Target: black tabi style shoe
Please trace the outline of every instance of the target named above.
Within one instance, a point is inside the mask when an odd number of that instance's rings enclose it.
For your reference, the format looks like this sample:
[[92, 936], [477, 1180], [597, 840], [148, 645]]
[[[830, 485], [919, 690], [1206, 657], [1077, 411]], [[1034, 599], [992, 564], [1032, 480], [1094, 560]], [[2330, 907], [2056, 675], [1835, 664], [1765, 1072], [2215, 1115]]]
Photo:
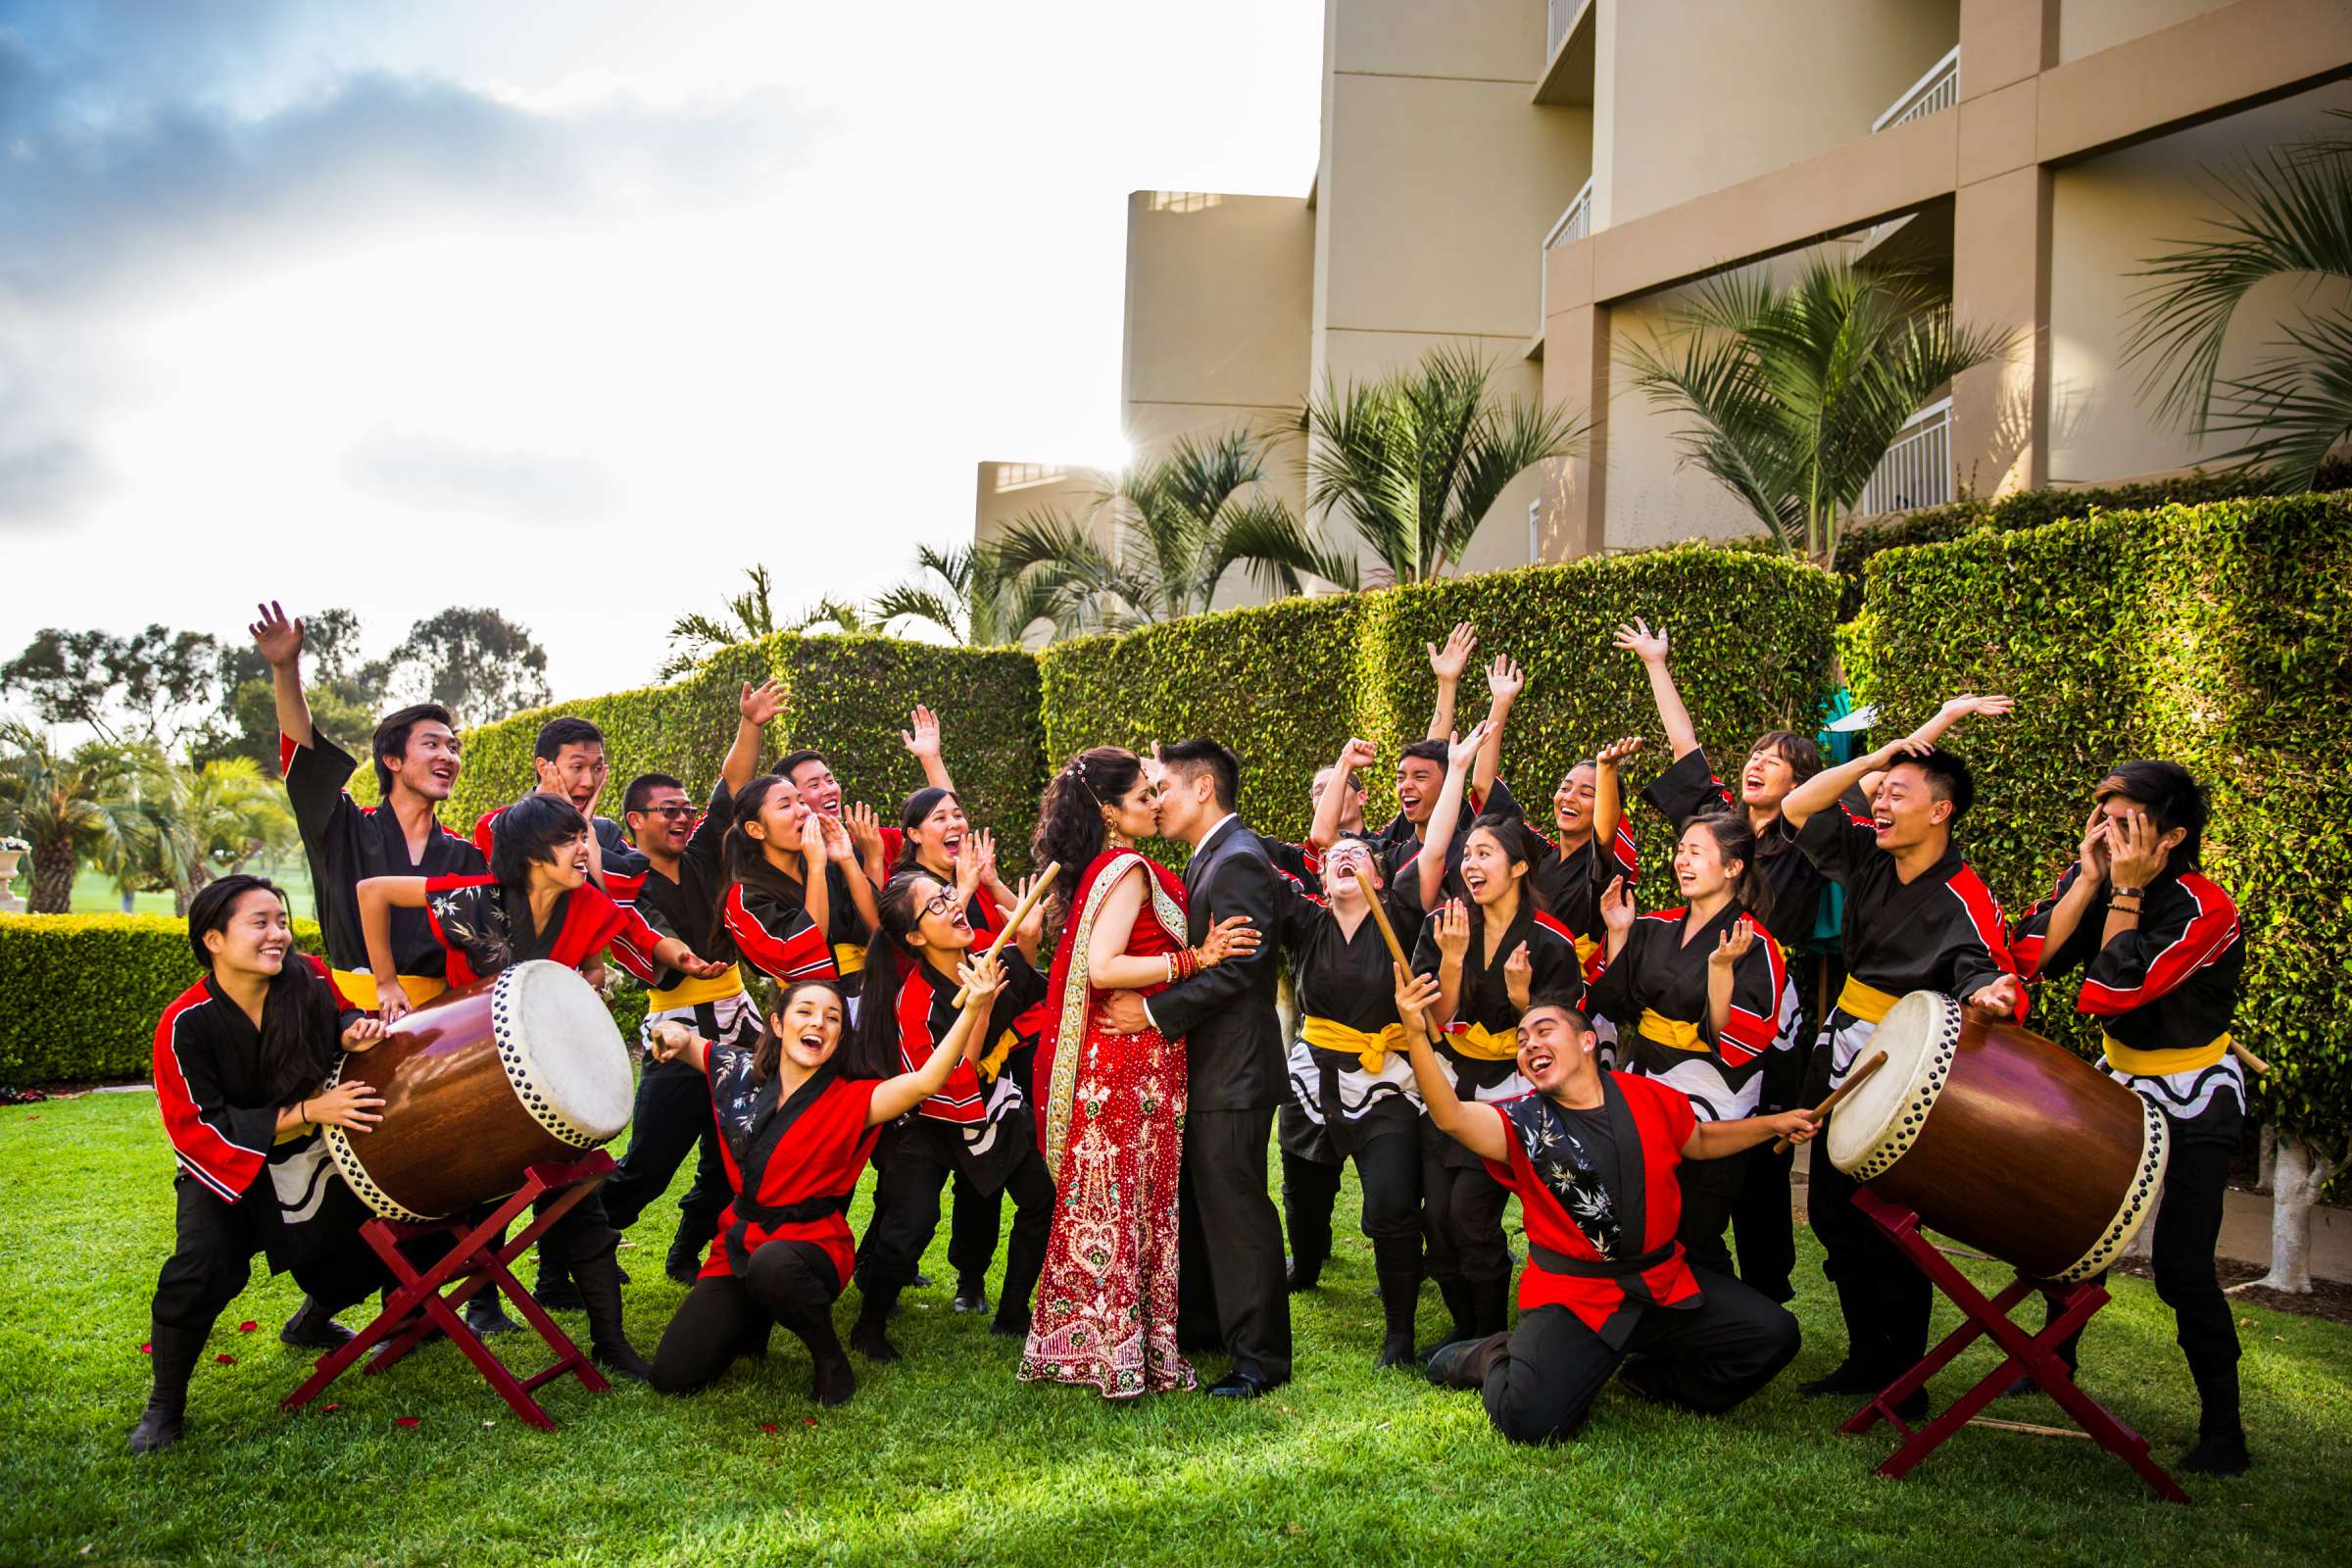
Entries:
[[[518, 1332], [520, 1326], [504, 1313], [499, 1290], [492, 1288], [482, 1290], [467, 1299], [464, 1312], [464, 1319], [468, 1329], [478, 1337], [484, 1337]], [[538, 1297], [543, 1308], [549, 1304], [545, 1297]]]
[[306, 1297], [298, 1310], [282, 1327], [279, 1337], [281, 1343], [293, 1348], [331, 1350], [356, 1338], [354, 1332], [336, 1322], [332, 1314], [313, 1298]]
[[1413, 1339], [1421, 1275], [1417, 1238], [1401, 1249], [1390, 1249], [1386, 1243], [1375, 1244], [1376, 1283], [1384, 1320], [1384, 1337], [1373, 1363], [1376, 1368], [1411, 1367], [1416, 1362]]
[[1482, 1391], [1488, 1372], [1509, 1343], [1506, 1334], [1493, 1334], [1482, 1338], [1458, 1340], [1440, 1347], [1429, 1358], [1426, 1368], [1427, 1379], [1438, 1387], [1471, 1391]]
[[1286, 1260], [1286, 1289], [1289, 1294], [1298, 1294], [1318, 1289], [1321, 1273], [1327, 1259], [1292, 1257]]
[[1821, 1377], [1797, 1384], [1796, 1391], [1800, 1396], [1811, 1396], [1874, 1393], [1885, 1385], [1874, 1377], [1866, 1366], [1850, 1356], [1831, 1372]]
[[[578, 1284], [564, 1267], [542, 1257], [537, 1280], [532, 1291], [533, 1297], [544, 1310], [573, 1312], [585, 1310], [585, 1305]], [[497, 1293], [485, 1291], [476, 1300], [488, 1299], [495, 1302]]]
[[2242, 1430], [2202, 1433], [2196, 1446], [2179, 1458], [2174, 1468], [2184, 1473], [2204, 1475], [2233, 1476], [2243, 1474], [2250, 1468], [2251, 1461]]
[[590, 1328], [590, 1354], [598, 1366], [622, 1378], [643, 1384], [651, 1381], [651, 1367], [628, 1341], [623, 1324], [620, 1272], [612, 1251], [574, 1264], [569, 1272], [581, 1298]]
[[1029, 1308], [1013, 1303], [1006, 1303], [1000, 1306], [991, 1323], [990, 1332], [994, 1335], [1009, 1338], [1025, 1340], [1032, 1328], [1032, 1313]]
[[135, 1454], [155, 1453], [175, 1444], [184, 1436], [185, 1401], [189, 1377], [201, 1356], [206, 1338], [204, 1333], [158, 1325], [151, 1328], [150, 1353], [154, 1380], [150, 1396], [128, 1439], [128, 1450]]
[[846, 1353], [842, 1352], [837, 1343], [831, 1353], [813, 1358], [811, 1393], [819, 1406], [836, 1407], [849, 1401], [856, 1393], [858, 1382], [854, 1367]]
[[903, 1355], [887, 1336], [885, 1318], [874, 1318], [861, 1315], [855, 1325], [849, 1338], [849, 1348], [874, 1364], [890, 1364], [900, 1360]]
[[952, 1310], [959, 1314], [986, 1312], [989, 1308], [984, 1279], [976, 1277], [965, 1277], [959, 1280], [956, 1292], [952, 1301]]
[[1216, 1382], [1206, 1386], [1200, 1391], [1203, 1395], [1214, 1397], [1255, 1399], [1270, 1392], [1273, 1386], [1253, 1374], [1237, 1370]]

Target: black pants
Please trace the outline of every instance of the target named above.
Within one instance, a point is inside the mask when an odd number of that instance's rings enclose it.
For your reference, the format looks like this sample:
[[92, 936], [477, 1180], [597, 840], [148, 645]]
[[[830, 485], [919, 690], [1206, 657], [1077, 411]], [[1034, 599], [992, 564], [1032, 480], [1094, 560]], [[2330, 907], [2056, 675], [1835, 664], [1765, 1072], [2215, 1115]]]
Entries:
[[1677, 1170], [1683, 1204], [1676, 1234], [1690, 1266], [1729, 1277], [1735, 1273], [1727, 1237], [1745, 1168], [1740, 1156], [1685, 1161]]
[[1776, 1154], [1769, 1144], [1755, 1146], [1725, 1162], [1742, 1166], [1730, 1211], [1740, 1280], [1776, 1302], [1788, 1302], [1794, 1295], [1791, 1278], [1795, 1263], [1790, 1177], [1795, 1156], [1794, 1146]]
[[1859, 1185], [1824, 1155], [1829, 1121], [1824, 1122], [1809, 1168], [1808, 1204], [1812, 1227], [1827, 1252], [1823, 1271], [1837, 1289], [1848, 1338], [1848, 1358], [1885, 1384], [1926, 1355], [1934, 1290], [1928, 1278], [1896, 1249], [1884, 1230], [1852, 1203]]
[[[1435, 1149], [1426, 1131], [1421, 1139], [1427, 1274], [1442, 1286], [1458, 1281], [1482, 1283], [1509, 1280], [1512, 1258], [1503, 1236], [1502, 1217], [1510, 1194], [1482, 1167], [1450, 1162], [1445, 1149]], [[1451, 1140], [1440, 1135], [1440, 1142], [1451, 1149]]]
[[1511, 1442], [1539, 1444], [1574, 1437], [1600, 1391], [1629, 1357], [1642, 1357], [1643, 1384], [1676, 1404], [1709, 1415], [1734, 1408], [1767, 1384], [1798, 1351], [1798, 1322], [1786, 1309], [1733, 1279], [1694, 1270], [1704, 1298], [1695, 1308], [1642, 1310], [1622, 1350], [1612, 1350], [1566, 1307], [1547, 1305], [1523, 1313], [1502, 1353], [1490, 1369], [1482, 1391], [1486, 1409], [1496, 1431]]
[[[910, 1128], [895, 1144], [878, 1169], [872, 1219], [858, 1250], [857, 1278], [867, 1314], [881, 1313], [912, 1279], [939, 1221], [942, 1194], [957, 1167], [952, 1142], [960, 1136], [955, 1128], [935, 1124]], [[1051, 1229], [1054, 1192], [1041, 1156], [1031, 1148], [1013, 1168], [1004, 1188], [1012, 1195], [1016, 1208], [999, 1310], [1015, 1315], [1028, 1304], [1042, 1269]], [[951, 1234], [951, 1253], [956, 1250], [956, 1239]], [[986, 1272], [985, 1256], [977, 1272]]]
[[814, 1360], [838, 1359], [843, 1353], [831, 1321], [831, 1309], [843, 1287], [834, 1264], [825, 1250], [809, 1242], [770, 1241], [752, 1251], [748, 1280], [728, 1276], [701, 1278], [690, 1290], [663, 1334], [652, 1364], [651, 1385], [661, 1393], [684, 1394], [706, 1386], [723, 1374], [747, 1345], [760, 1339], [768, 1322], [778, 1323], [803, 1341]]
[[[1367, 1240], [1413, 1239], [1420, 1235], [1421, 1164], [1417, 1136], [1409, 1129], [1373, 1138], [1352, 1154], [1363, 1193], [1358, 1226]], [[1284, 1151], [1281, 1159], [1284, 1220], [1292, 1258], [1302, 1267], [1320, 1266], [1331, 1254], [1333, 1243], [1332, 1219], [1345, 1169], [1345, 1162], [1326, 1163]]]
[[[948, 1259], [959, 1282], [984, 1279], [993, 1263], [1002, 1227], [1002, 1203], [1005, 1189], [983, 1193], [960, 1168], [952, 1180], [953, 1197]], [[1029, 1163], [1043, 1175], [1042, 1157]], [[1050, 1203], [1051, 1184], [1049, 1180], [1049, 1219], [1045, 1228], [1050, 1231]], [[923, 1238], [923, 1250], [927, 1250], [930, 1237]], [[1013, 1299], [1009, 1292], [1004, 1299]]]
[[[2238, 1361], [2241, 1352], [2233, 1315], [2218, 1279], [2215, 1260], [2225, 1202], [2228, 1170], [2242, 1125], [2242, 1111], [2230, 1110], [2219, 1116], [2210, 1111], [2190, 1122], [2169, 1117], [2173, 1144], [2149, 1250], [2157, 1293], [2176, 1315], [2176, 1338], [2187, 1363], [2201, 1401], [2200, 1434], [2231, 1435], [2240, 1431]], [[2076, 1360], [2079, 1333], [2061, 1351], [2070, 1364]]]
[[1292, 1338], [1281, 1221], [1266, 1187], [1266, 1155], [1274, 1115], [1274, 1106], [1242, 1110], [1193, 1110], [1186, 1119], [1180, 1179], [1179, 1336], [1186, 1343], [1206, 1342], [1211, 1323], [1235, 1369], [1276, 1386], [1289, 1380], [1292, 1369]]
[[709, 1087], [704, 1075], [676, 1063], [649, 1065], [639, 1083], [632, 1114], [630, 1144], [615, 1172], [605, 1182], [601, 1195], [611, 1225], [617, 1231], [629, 1230], [647, 1207], [667, 1191], [688, 1151], [700, 1148], [693, 1186], [679, 1203], [681, 1212], [672, 1245], [675, 1250], [701, 1253], [716, 1234], [718, 1220], [731, 1196], [718, 1147]]
[[[159, 1273], [151, 1313], [153, 1323], [202, 1335], [249, 1283], [253, 1255], [263, 1250], [278, 1230], [278, 1202], [266, 1170], [235, 1203], [222, 1201], [212, 1189], [183, 1173], [175, 1178], [176, 1244]], [[390, 1272], [355, 1231], [347, 1241], [290, 1268], [295, 1284], [330, 1314], [351, 1306], [392, 1282]]]

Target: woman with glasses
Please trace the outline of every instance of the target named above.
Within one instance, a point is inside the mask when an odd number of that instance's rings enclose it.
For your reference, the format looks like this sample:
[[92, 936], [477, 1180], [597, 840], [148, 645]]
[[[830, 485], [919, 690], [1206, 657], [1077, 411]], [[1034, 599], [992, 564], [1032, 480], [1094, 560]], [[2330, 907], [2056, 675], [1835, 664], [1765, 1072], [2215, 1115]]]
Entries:
[[[859, 1248], [856, 1271], [862, 1307], [848, 1344], [867, 1360], [883, 1364], [900, 1357], [885, 1329], [898, 1294], [913, 1280], [922, 1251], [937, 1225], [943, 1189], [959, 1172], [984, 1194], [1010, 1191], [1016, 1210], [994, 1332], [1019, 1339], [1029, 1332], [1029, 1298], [1042, 1268], [1055, 1191], [1038, 1152], [1033, 1118], [1020, 1085], [1008, 1074], [984, 1075], [975, 1061], [962, 1061], [950, 1070], [944, 1085], [886, 1130], [873, 1157], [878, 1173], [872, 1220]], [[879, 925], [868, 952], [863, 996], [848, 1049], [849, 1070], [858, 1077], [885, 1077], [920, 1071], [964, 1013], [956, 999], [958, 969], [974, 945], [968, 890], [917, 868], [894, 875], [878, 899]], [[975, 1042], [993, 1041], [1021, 1012], [1044, 998], [1044, 983], [1034, 967], [1043, 918], [1034, 911], [1013, 934], [1014, 950], [1003, 955], [1003, 982], [988, 1012], [965, 1026]]]

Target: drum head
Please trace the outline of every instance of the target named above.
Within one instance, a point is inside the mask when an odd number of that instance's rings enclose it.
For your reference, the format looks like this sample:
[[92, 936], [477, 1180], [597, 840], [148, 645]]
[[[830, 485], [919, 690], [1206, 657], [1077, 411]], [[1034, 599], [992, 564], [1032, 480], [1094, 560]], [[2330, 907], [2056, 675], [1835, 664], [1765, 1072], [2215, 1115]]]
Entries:
[[571, 968], [549, 960], [532, 960], [512, 966], [497, 977], [492, 1015], [500, 1055], [518, 1100], [537, 1121], [560, 1139], [583, 1149], [607, 1142], [626, 1126], [632, 1108], [633, 1085], [627, 1052], [615, 1023], [595, 989]]
[[1838, 1169], [1862, 1182], [1885, 1173], [1911, 1147], [1948, 1074], [1963, 1016], [1959, 1003], [1938, 993], [1922, 991], [1906, 995], [1890, 1009], [1858, 1054], [1857, 1063], [1884, 1050], [1887, 1061], [1834, 1108], [1826, 1141], [1829, 1156]]

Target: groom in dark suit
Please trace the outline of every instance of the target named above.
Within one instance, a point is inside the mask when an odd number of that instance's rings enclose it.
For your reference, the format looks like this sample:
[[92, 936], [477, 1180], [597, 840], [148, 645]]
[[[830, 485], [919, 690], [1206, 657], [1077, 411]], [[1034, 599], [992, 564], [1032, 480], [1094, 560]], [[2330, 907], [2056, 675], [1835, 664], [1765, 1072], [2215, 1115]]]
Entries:
[[1136, 992], [1112, 993], [1109, 1022], [1113, 1028], [1139, 1029], [1150, 1023], [1186, 1048], [1189, 1083], [1180, 1190], [1180, 1335], [1188, 1344], [1206, 1340], [1210, 1321], [1232, 1360], [1232, 1372], [1204, 1392], [1223, 1397], [1254, 1397], [1291, 1379], [1292, 1344], [1281, 1227], [1267, 1185], [1267, 1148], [1285, 1078], [1286, 1044], [1276, 1011], [1278, 875], [1260, 839], [1234, 814], [1240, 775], [1237, 758], [1214, 740], [1196, 740], [1161, 749], [1160, 832], [1193, 846], [1184, 878], [1188, 896], [1188, 940], [1197, 947], [1214, 923], [1242, 914], [1266, 941], [1254, 955], [1202, 972], [1146, 1001]]

